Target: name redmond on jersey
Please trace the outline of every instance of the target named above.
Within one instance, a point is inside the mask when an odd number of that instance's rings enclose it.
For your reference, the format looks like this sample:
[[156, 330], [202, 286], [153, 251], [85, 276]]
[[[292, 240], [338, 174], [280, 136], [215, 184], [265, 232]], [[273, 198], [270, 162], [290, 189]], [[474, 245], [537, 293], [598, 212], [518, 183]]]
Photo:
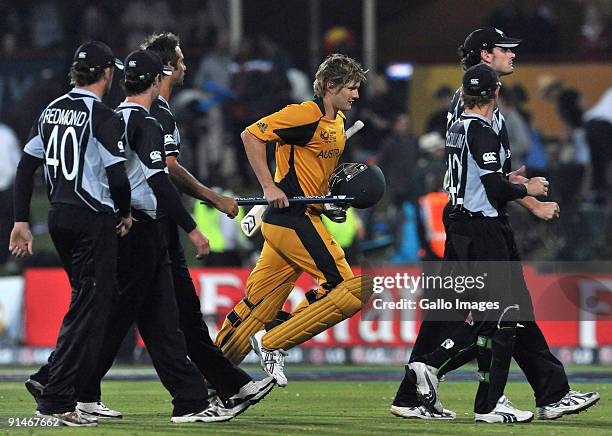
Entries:
[[80, 126], [84, 125], [88, 118], [88, 113], [84, 111], [79, 111], [71, 109], [49, 108], [43, 112], [43, 122], [46, 124], [69, 125], [76, 126]]
[[449, 132], [447, 137], [446, 144], [447, 147], [458, 148], [462, 148], [464, 142], [465, 136], [464, 134], [460, 133], [451, 133]]

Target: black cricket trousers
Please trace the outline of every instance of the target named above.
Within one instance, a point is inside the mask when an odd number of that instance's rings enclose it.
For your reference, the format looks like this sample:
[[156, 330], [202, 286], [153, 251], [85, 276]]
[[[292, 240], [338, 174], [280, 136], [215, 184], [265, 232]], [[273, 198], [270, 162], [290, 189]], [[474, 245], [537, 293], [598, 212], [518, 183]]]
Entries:
[[188, 269], [184, 251], [179, 238], [179, 230], [176, 224], [167, 216], [160, 220], [168, 237], [168, 247], [176, 300], [179, 312], [180, 327], [185, 337], [189, 357], [195, 364], [207, 380], [216, 390], [221, 399], [225, 401], [238, 392], [241, 387], [250, 382], [252, 378], [245, 372], [226, 358], [211, 338], [200, 308], [201, 305]]
[[70, 306], [62, 322], [54, 354], [46, 370], [48, 380], [38, 403], [38, 411], [47, 414], [68, 412], [75, 409], [77, 395], [75, 388], [83, 377], [89, 377], [97, 364], [102, 346], [105, 325], [111, 308], [111, 304], [117, 293], [116, 269], [117, 261], [117, 239], [116, 230], [117, 218], [113, 215], [98, 213], [87, 209], [63, 205], [53, 205], [48, 212], [48, 221], [50, 235], [68, 275], [72, 291]]
[[207, 391], [203, 378], [197, 368], [187, 357], [187, 351], [184, 337], [179, 328], [179, 316], [174, 294], [172, 278], [167, 248], [167, 240], [163, 226], [157, 221], [142, 222], [135, 222], [127, 236], [120, 239], [119, 248], [118, 274], [120, 286], [119, 294], [113, 304], [96, 372], [86, 379], [81, 380], [79, 388], [79, 401], [86, 402], [100, 401], [100, 382], [110, 368], [123, 339], [132, 323], [136, 322], [161, 382], [173, 397], [173, 416], [202, 411], [208, 406]]
[[[217, 391], [222, 400], [226, 400], [238, 392], [240, 388], [252, 380], [249, 375], [226, 358], [219, 348], [215, 346], [201, 312], [199, 299], [189, 272], [183, 249], [180, 243], [177, 225], [169, 218], [162, 218], [160, 222], [161, 230], [167, 237], [172, 277], [179, 314], [179, 326], [182, 331], [186, 342], [188, 356], [208, 381]], [[86, 402], [93, 402], [100, 401], [101, 394], [99, 384], [92, 382], [80, 390], [79, 401]], [[115, 329], [115, 336], [120, 333], [128, 319], [132, 319], [126, 312], [130, 312], [129, 305], [134, 306], [139, 297], [131, 292], [126, 292], [131, 296], [131, 302], [122, 309], [123, 315], [119, 311], [115, 318], [124, 318], [120, 323], [120, 328]], [[136, 272], [127, 271], [121, 274], [122, 287], [136, 287], [138, 281]], [[44, 385], [48, 382], [49, 363], [29, 377]], [[116, 352], [114, 346], [105, 352], [109, 356], [115, 357]], [[105, 374], [112, 363], [105, 359], [101, 366], [107, 367]], [[139, 228], [133, 228], [131, 232], [131, 238], [136, 237], [132, 233]], [[54, 353], [52, 353], [48, 361], [53, 361]], [[122, 291], [122, 296], [125, 301], [126, 291]], [[141, 264], [140, 271], [144, 270]]]
[[[513, 354], [514, 359], [524, 373], [534, 392], [536, 406], [543, 406], [560, 400], [569, 390], [568, 380], [563, 366], [550, 351], [545, 338], [535, 320], [530, 296], [525, 281], [519, 254], [508, 219], [500, 219], [500, 226], [508, 237], [509, 259], [511, 269], [512, 293], [521, 306], [520, 326], [516, 330], [516, 336]], [[426, 312], [411, 354], [410, 362], [424, 362], [439, 369], [439, 376], [458, 368], [477, 357], [478, 350], [476, 346], [477, 334], [472, 327], [465, 322], [469, 311], [452, 311], [444, 313], [444, 319], [440, 319], [440, 313]], [[413, 407], [420, 404], [416, 397], [415, 386], [405, 377], [398, 390], [393, 404], [400, 406]], [[449, 215], [445, 209], [445, 222], [448, 234]], [[447, 239], [447, 249], [451, 242]], [[478, 226], [478, 232], [483, 228]]]

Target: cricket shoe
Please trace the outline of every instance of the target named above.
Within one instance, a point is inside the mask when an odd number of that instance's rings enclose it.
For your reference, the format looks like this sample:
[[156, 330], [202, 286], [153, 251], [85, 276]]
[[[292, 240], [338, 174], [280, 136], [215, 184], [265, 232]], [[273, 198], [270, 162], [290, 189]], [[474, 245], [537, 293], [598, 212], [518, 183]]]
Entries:
[[257, 403], [267, 395], [272, 390], [276, 383], [273, 377], [268, 377], [262, 380], [256, 381], [253, 380], [242, 386], [238, 392], [226, 401], [224, 407], [231, 411], [236, 416], [244, 412], [248, 407]]
[[506, 396], [502, 395], [498, 401], [495, 408], [489, 413], [481, 414], [475, 412], [475, 422], [494, 423], [527, 423], [532, 421], [534, 414], [530, 411], [523, 411], [516, 409]]
[[209, 395], [208, 398], [209, 403], [216, 406], [223, 408], [225, 408], [225, 406], [223, 402], [218, 395], [214, 394], [216, 395]]
[[118, 419], [122, 419], [122, 413], [108, 408], [101, 402], [77, 402], [76, 409], [82, 414], [87, 417], [109, 418]]
[[579, 413], [589, 408], [597, 403], [601, 396], [596, 392], [581, 393], [576, 391], [569, 391], [562, 399], [555, 403], [536, 408], [537, 417], [541, 420], [553, 420], [559, 418], [564, 415], [575, 414]]
[[407, 365], [407, 373], [410, 375], [414, 374], [414, 381], [417, 391], [417, 396], [423, 405], [431, 411], [439, 414], [443, 413], [444, 410], [438, 394], [438, 387], [439, 381], [434, 372], [436, 369], [421, 362], [414, 362]]
[[217, 406], [221, 408], [225, 408], [225, 405], [219, 396], [215, 388], [209, 385], [208, 387], [207, 385], [207, 395], [209, 403], [209, 404]]
[[187, 414], [179, 416], [174, 416], [171, 418], [171, 422], [176, 423], [213, 422], [222, 422], [231, 420], [235, 415], [228, 409], [209, 404], [207, 408], [200, 412]]
[[285, 387], [288, 383], [287, 378], [284, 373], [284, 368], [285, 358], [288, 354], [285, 350], [281, 349], [275, 350], [268, 350], [262, 346], [262, 338], [266, 331], [262, 330], [249, 338], [250, 344], [255, 353], [259, 356], [261, 365], [265, 373], [276, 380], [276, 384], [280, 387]]
[[433, 412], [427, 409], [425, 406], [421, 405], [414, 407], [404, 407], [392, 405], [390, 410], [392, 415], [407, 419], [416, 419], [439, 420], [452, 420], [456, 418], [456, 413], [445, 408], [442, 413]]
[[37, 402], [42, 394], [44, 387], [41, 383], [35, 380], [30, 378], [25, 382], [25, 386], [28, 391], [34, 398]]
[[48, 425], [53, 425], [56, 423], [61, 426], [82, 427], [90, 427], [97, 426], [98, 422], [96, 418], [86, 416], [77, 410], [61, 413], [49, 414], [36, 411], [36, 416], [47, 421]]

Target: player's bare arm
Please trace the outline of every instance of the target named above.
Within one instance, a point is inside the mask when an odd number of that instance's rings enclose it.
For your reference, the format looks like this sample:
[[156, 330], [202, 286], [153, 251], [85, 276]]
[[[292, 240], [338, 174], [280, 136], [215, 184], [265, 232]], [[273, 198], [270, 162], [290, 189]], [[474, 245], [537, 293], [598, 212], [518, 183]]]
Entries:
[[231, 218], [235, 218], [238, 213], [238, 206], [235, 199], [227, 196], [220, 195], [201, 183], [185, 168], [179, 163], [176, 156], [166, 156], [166, 162], [171, 180], [180, 191], [196, 199], [210, 201], [216, 209], [226, 214]]
[[274, 182], [266, 161], [266, 152], [265, 143], [261, 141], [245, 130], [241, 134], [241, 138], [250, 164], [253, 169], [264, 192], [264, 196], [270, 206], [280, 208], [290, 206], [286, 195]]

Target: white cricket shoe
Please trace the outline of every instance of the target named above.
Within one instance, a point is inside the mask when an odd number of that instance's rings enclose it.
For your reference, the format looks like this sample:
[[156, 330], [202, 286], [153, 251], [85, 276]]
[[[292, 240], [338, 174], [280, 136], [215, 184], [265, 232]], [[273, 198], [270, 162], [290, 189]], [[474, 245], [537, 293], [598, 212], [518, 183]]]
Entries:
[[170, 421], [174, 423], [215, 422], [229, 421], [235, 416], [229, 409], [223, 408], [210, 404], [207, 408], [200, 412], [177, 416], [173, 416]]
[[555, 403], [548, 404], [548, 405], [536, 408], [537, 417], [541, 420], [553, 420], [559, 418], [564, 415], [575, 414], [579, 413], [589, 408], [597, 403], [601, 396], [596, 392], [581, 393], [576, 391], [569, 391], [562, 399]]
[[445, 409], [444, 408], [443, 413], [432, 412], [422, 405], [414, 407], [404, 407], [392, 405], [390, 410], [393, 415], [403, 418], [410, 419], [420, 419], [443, 420], [452, 420], [456, 418], [456, 413], [452, 411]]
[[274, 377], [268, 377], [257, 381], [253, 380], [241, 387], [237, 394], [236, 394], [229, 399], [243, 398], [248, 400], [251, 405], [255, 404], [265, 397], [268, 393], [272, 390], [276, 383]]
[[416, 382], [417, 396], [423, 405], [431, 411], [439, 414], [443, 413], [444, 409], [438, 395], [438, 389], [439, 381], [434, 372], [436, 369], [421, 362], [414, 362], [407, 365], [409, 369], [415, 373], [416, 377]]
[[267, 395], [272, 390], [276, 383], [273, 377], [267, 377], [267, 378], [257, 381], [252, 380], [241, 387], [240, 390], [226, 401], [224, 407], [231, 411], [236, 416], [245, 411], [248, 407], [257, 403]]
[[51, 426], [56, 423], [61, 426], [80, 427], [92, 427], [98, 425], [97, 418], [86, 416], [77, 410], [62, 413], [50, 414], [43, 413], [37, 410], [35, 416], [39, 417], [47, 421], [47, 425]]
[[118, 411], [110, 409], [101, 402], [77, 402], [76, 409], [80, 412], [85, 416], [88, 417], [108, 418], [121, 419], [122, 417], [122, 413]]
[[515, 408], [506, 396], [502, 395], [498, 401], [495, 408], [490, 413], [482, 414], [475, 413], [475, 422], [494, 423], [527, 423], [532, 421], [534, 416], [531, 411], [522, 411]]
[[250, 337], [250, 344], [257, 355], [259, 356], [261, 365], [265, 373], [276, 380], [276, 384], [280, 387], [285, 387], [288, 382], [287, 378], [284, 373], [284, 368], [285, 358], [288, 354], [285, 350], [281, 349], [275, 350], [269, 350], [263, 347], [261, 343], [265, 331], [263, 330]]

